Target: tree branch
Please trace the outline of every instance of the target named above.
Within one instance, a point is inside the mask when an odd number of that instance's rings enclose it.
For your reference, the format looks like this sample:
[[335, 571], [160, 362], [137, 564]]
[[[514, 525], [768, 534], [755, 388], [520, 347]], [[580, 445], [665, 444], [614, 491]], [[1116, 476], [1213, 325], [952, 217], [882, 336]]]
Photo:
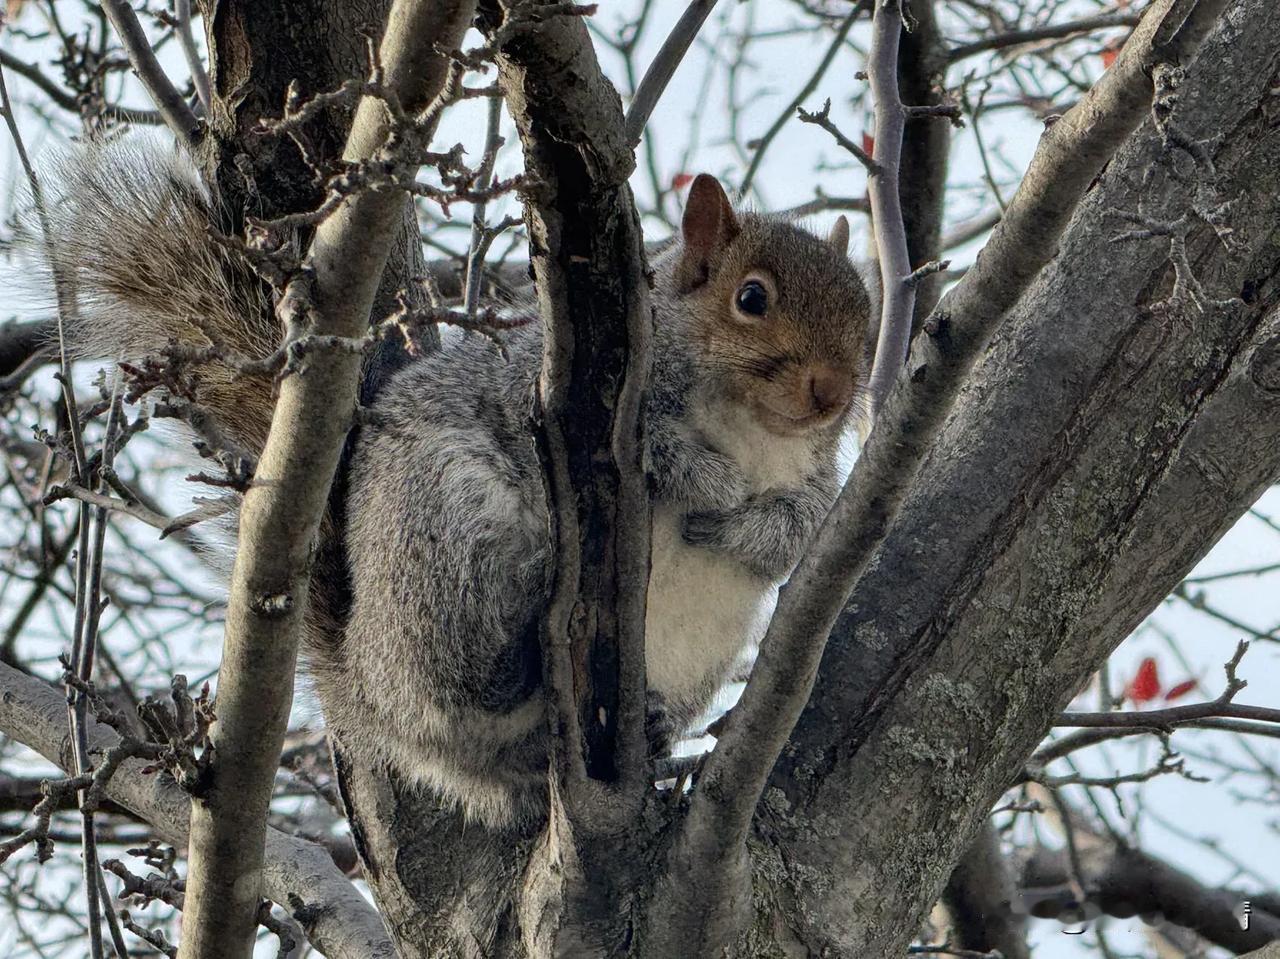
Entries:
[[823, 56], [809, 79], [756, 144], [752, 157], [737, 192], [740, 199], [748, 194], [768, 148], [786, 123], [798, 114], [799, 109], [815, 90], [843, 46], [852, 27], [861, 14], [871, 8], [874, 0], [858, 0], [855, 6], [841, 22]]
[[[1150, 311], [1170, 310], [1158, 301], [1168, 266], [1167, 245], [1157, 243], [1142, 257], [1120, 261], [1104, 252], [1110, 207], [1183, 210], [1190, 199], [1181, 150], [1168, 148], [1151, 128], [1127, 143], [1062, 237], [1056, 263], [1025, 291], [930, 455], [927, 483], [916, 484], [893, 529], [838, 620], [813, 697], [770, 781], [770, 795], [792, 822], [831, 815], [833, 828], [817, 838], [788, 834], [786, 858], [817, 872], [804, 882], [806, 914], [835, 916], [802, 926], [810, 949], [828, 947], [862, 955], [894, 954], [898, 946], [875, 929], [912, 928], [917, 912], [880, 923], [857, 905], [871, 888], [880, 903], [915, 896], [923, 873], [912, 870], [909, 889], [893, 875], [905, 854], [932, 876], [932, 863], [950, 864], [967, 835], [939, 824], [963, 801], [975, 825], [1046, 731], [1066, 698], [1276, 476], [1276, 289], [1270, 281], [1255, 297], [1248, 276], [1274, 276], [1275, 250], [1240, 233], [1275, 220], [1275, 196], [1269, 192], [1280, 138], [1255, 115], [1277, 61], [1273, 34], [1249, 34], [1267, 20], [1268, 4], [1246, 0], [1190, 66], [1178, 119], [1195, 131], [1233, 129], [1230, 159], [1217, 151], [1218, 190], [1233, 197], [1248, 183], [1256, 200], [1234, 208], [1237, 243], [1229, 252], [1207, 224], [1191, 240], [1198, 272], [1224, 291], [1244, 289], [1250, 302], [1209, 314], [1175, 313], [1181, 337], [1156, 334]], [[1183, 8], [1174, 24], [1193, 24], [1217, 10]], [[1251, 65], [1223, 86], [1222, 59]], [[891, 801], [906, 790], [915, 797], [911, 805]]]
[[[301, 922], [311, 944], [330, 959], [392, 959], [394, 953], [379, 916], [339, 870], [323, 847], [268, 827], [262, 877], [262, 892]], [[71, 768], [71, 746], [65, 722], [65, 699], [52, 686], [0, 663], [0, 732], [31, 748], [62, 769]], [[164, 841], [180, 847], [187, 845], [190, 801], [187, 795], [162, 776], [142, 772], [148, 761], [133, 759], [122, 762], [106, 785], [106, 796], [151, 826]], [[103, 755], [120, 743], [118, 735], [107, 726], [90, 719], [86, 727], [90, 754]]]
[[651, 114], [706, 19], [715, 7], [717, 0], [690, 0], [689, 5], [673, 28], [641, 80], [625, 118], [625, 134], [628, 145], [634, 148], [640, 141]]
[[175, 7], [176, 27], [182, 49], [197, 95], [198, 100], [207, 115], [211, 107], [210, 79], [201, 60], [192, 29], [191, 20], [192, 16], [191, 0], [176, 0]]
[[180, 141], [189, 148], [194, 146], [200, 135], [200, 123], [162, 69], [132, 8], [125, 0], [102, 0], [102, 7], [121, 41], [135, 72], [169, 128]]
[[[557, 562], [543, 638], [548, 696], [551, 701], [562, 799], [584, 817], [590, 804], [586, 779], [620, 782], [629, 798], [619, 805], [636, 809], [649, 780], [644, 770], [643, 622], [649, 548], [648, 492], [641, 466], [640, 398], [648, 377], [650, 322], [641, 233], [626, 180], [634, 167], [617, 93], [600, 72], [585, 24], [577, 17], [558, 16], [535, 26], [517, 28], [499, 52], [500, 82], [521, 137], [528, 175], [538, 184], [525, 208], [544, 339], [538, 418]], [[575, 676], [589, 676], [585, 689]]]
[[975, 41], [955, 47], [948, 51], [946, 56], [948, 63], [954, 63], [983, 52], [1044, 40], [1059, 39], [1106, 29], [1137, 26], [1141, 19], [1141, 14], [1132, 13], [1102, 15], [1061, 23], [991, 35]]
[[[1252, 909], [1248, 929], [1243, 929], [1237, 917], [1242, 902], [1257, 898], [1244, 891], [1210, 887], [1156, 857], [1135, 848], [1126, 847], [1090, 831], [1080, 857], [1082, 875], [1078, 876], [1088, 897], [1080, 906], [1121, 918], [1129, 918], [1136, 914], [1155, 917], [1193, 931], [1215, 945], [1237, 954], [1280, 939], [1280, 918], [1257, 906]], [[1042, 850], [1025, 863], [1020, 881], [1024, 896], [1035, 915], [1045, 918], [1054, 917], [1055, 905], [1075, 895], [1066, 891], [1071, 875], [1065, 852]]]
[[867, 71], [875, 109], [874, 158], [876, 167], [867, 181], [881, 282], [881, 312], [874, 364], [869, 384], [873, 420], [896, 380], [907, 355], [917, 286], [906, 281], [912, 272], [899, 189], [899, 175], [906, 118], [898, 87], [898, 53], [904, 18], [900, 0], [878, 0], [873, 16]]
[[[909, 117], [905, 127], [899, 167], [899, 193], [910, 264], [914, 269], [941, 260], [943, 248], [941, 234], [944, 217], [952, 124], [940, 121], [937, 117]], [[898, 65], [898, 77], [903, 103], [930, 106], [943, 106], [943, 95], [937, 86], [946, 76], [945, 48], [933, 0], [912, 0], [911, 13], [916, 22], [914, 28], [901, 36]], [[915, 336], [938, 302], [946, 279], [942, 274], [935, 274], [918, 284], [913, 312], [911, 335]]]
[[[263, 828], [291, 702], [293, 680], [315, 542], [342, 447], [354, 413], [361, 355], [344, 350], [321, 350], [309, 359], [306, 376], [287, 376], [282, 382], [268, 438], [241, 511], [238, 550], [232, 574], [217, 695], [218, 720], [213, 731], [214, 757], [206, 790], [192, 810], [189, 877], [180, 956], [237, 957], [246, 954], [256, 929]], [[382, 189], [352, 194], [318, 228], [308, 256], [311, 290], [305, 273], [291, 283], [280, 303], [280, 314], [291, 329], [310, 313], [316, 335], [358, 339], [364, 332], [394, 234], [401, 225], [404, 195], [400, 190]], [[472, 18], [473, 4], [464, 0], [441, 4], [417, 0], [396, 0], [391, 9], [380, 49], [384, 86], [409, 116], [421, 115], [432, 130], [438, 113], [429, 109], [444, 88], [453, 66], [436, 48], [455, 50]], [[384, 155], [395, 128], [385, 98], [366, 95], [360, 102], [343, 157], [353, 163], [379, 157], [409, 172], [417, 168], [413, 152], [430, 131], [400, 137], [400, 152]]]
[[[1153, 90], [1148, 70], [1158, 29], [1184, 23], [1185, 9], [1173, 9], [1183, 0], [1161, 0], [1114, 64], [1084, 99], [1046, 133], [1019, 190], [979, 261], [935, 311], [909, 362], [912, 376], [900, 378], [840, 498], [781, 595], [752, 677], [735, 712], [734, 721], [708, 761], [689, 815], [689, 830], [712, 828], [711, 821], [725, 817], [725, 835], [740, 834], [786, 737], [809, 698], [821, 653], [836, 616], [888, 529], [927, 450], [968, 373], [1000, 319], [1056, 250], [1057, 240], [1083, 194], [1111, 154], [1146, 115]], [[1160, 55], [1187, 55], [1207, 29], [1206, 23], [1200, 32], [1181, 39], [1177, 47]], [[1225, 0], [1210, 0], [1198, 9], [1220, 10]]]

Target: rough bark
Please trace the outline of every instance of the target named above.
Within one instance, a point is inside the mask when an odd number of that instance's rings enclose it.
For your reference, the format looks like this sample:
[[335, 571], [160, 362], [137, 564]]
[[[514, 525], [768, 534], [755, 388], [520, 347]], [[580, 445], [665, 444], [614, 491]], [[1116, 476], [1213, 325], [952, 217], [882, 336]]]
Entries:
[[[995, 797], [1013, 778], [1071, 692], [1280, 471], [1280, 257], [1273, 224], [1280, 222], [1280, 140], [1268, 94], [1280, 65], [1280, 47], [1268, 27], [1269, 0], [1235, 0], [1231, 14], [1185, 83], [1176, 123], [1194, 137], [1226, 132], [1212, 150], [1222, 197], [1244, 194], [1231, 215], [1237, 247], [1229, 254], [1203, 225], [1187, 238], [1196, 272], [1215, 296], [1242, 295], [1234, 309], [1153, 308], [1170, 288], [1166, 239], [1113, 248], [1104, 241], [1124, 225], [1106, 212], [1113, 206], [1174, 220], [1194, 193], [1194, 163], [1147, 129], [1116, 156], [1064, 237], [1059, 257], [1024, 296], [964, 389], [889, 534], [837, 623], [811, 700], [758, 812], [753, 843], [755, 924], [730, 947], [731, 955], [819, 954], [898, 957]], [[645, 846], [681, 807], [648, 808], [620, 833], [565, 832], [579, 806], [540, 839], [472, 830], [338, 746], [339, 772], [370, 883], [402, 955], [657, 954], [643, 938], [629, 939], [631, 910], [662, 878]], [[249, 194], [231, 175], [235, 149], [253, 150], [250, 117], [278, 112], [287, 79], [333, 73], [344, 58], [359, 62], [364, 42], [340, 32], [355, 7], [292, 3], [284, 13], [251, 4], [223, 3], [212, 23], [225, 113], [210, 167], [233, 210], [245, 210]], [[591, 176], [543, 199], [532, 230], [543, 292], [570, 320], [572, 357], [585, 363], [574, 322], [594, 300], [596, 271], [636, 264], [623, 168], [605, 164], [604, 191], [587, 190]], [[552, 171], [599, 160], [537, 109], [537, 43], [505, 64], [503, 81], [530, 95], [525, 147], [564, 152], [549, 161]], [[287, 211], [314, 203], [286, 158], [263, 153], [250, 161]], [[612, 293], [628, 306], [608, 315], [635, 322], [634, 289]], [[1012, 290], [1040, 266], [1016, 257]], [[580, 47], [544, 68], [569, 64], [581, 85]], [[710, 917], [687, 927], [688, 941], [706, 942]], [[998, 298], [967, 307], [1000, 314], [1007, 305]], [[618, 436], [598, 428], [595, 448]], [[626, 351], [600, 358], [626, 367]], [[950, 336], [947, 316], [939, 316], [938, 337]], [[252, 104], [238, 100], [252, 78]], [[1160, 8], [1198, 9], [1173, 0]]]
[[[648, 494], [640, 467], [639, 400], [647, 371], [647, 344], [651, 327], [640, 229], [626, 181], [635, 163], [625, 140], [620, 99], [601, 73], [585, 26], [578, 17], [556, 17], [514, 32], [499, 56], [499, 79], [525, 148], [526, 167], [537, 183], [528, 211], [532, 266], [546, 335], [539, 411], [559, 563], [544, 647], [548, 686], [560, 694], [554, 726], [561, 748], [559, 770], [578, 769], [561, 780], [554, 828], [539, 837], [484, 835], [400, 784], [390, 775], [338, 750], [340, 778], [374, 891], [404, 956], [550, 954], [581, 949], [610, 955], [629, 934], [628, 898], [635, 860], [619, 854], [641, 834], [640, 804], [647, 790], [643, 735], [643, 607], [648, 558]], [[561, 735], [574, 724], [591, 732], [577, 741]], [[492, 5], [486, 11], [492, 29], [500, 16]]]
[[1172, 219], [1187, 211], [1197, 173], [1185, 152], [1167, 147], [1149, 126], [1117, 155], [1074, 220], [1056, 258], [1005, 322], [935, 445], [894, 527], [836, 625], [812, 700], [776, 773], [763, 822], [795, 869], [784, 886], [804, 907], [789, 914], [798, 937], [812, 948], [862, 956], [897, 955], [980, 819], [1074, 690], [1280, 473], [1276, 380], [1278, 331], [1276, 162], [1280, 145], [1268, 91], [1280, 61], [1264, 1], [1239, 0], [1217, 30], [1184, 84], [1175, 122], [1192, 137], [1226, 134], [1213, 153], [1221, 197], [1244, 196], [1232, 212], [1236, 247], [1227, 252], [1208, 227], [1198, 226], [1187, 239], [1197, 273], [1215, 296], [1241, 295], [1244, 302], [1234, 309], [1152, 308], [1170, 287], [1166, 239], [1117, 248], [1106, 242], [1126, 225], [1108, 211], [1117, 208]]
[[[932, 117], [914, 117], [906, 120], [899, 175], [899, 189], [911, 268], [915, 269], [940, 258], [951, 129], [948, 120]], [[898, 74], [902, 103], [912, 106], [935, 105], [942, 102], [942, 82], [945, 74], [947, 52], [936, 18], [934, 0], [910, 0], [909, 9], [916, 22], [913, 30], [903, 33], [900, 42]], [[936, 306], [945, 281], [941, 274], [934, 274], [921, 280], [917, 286], [913, 325], [913, 335]]]

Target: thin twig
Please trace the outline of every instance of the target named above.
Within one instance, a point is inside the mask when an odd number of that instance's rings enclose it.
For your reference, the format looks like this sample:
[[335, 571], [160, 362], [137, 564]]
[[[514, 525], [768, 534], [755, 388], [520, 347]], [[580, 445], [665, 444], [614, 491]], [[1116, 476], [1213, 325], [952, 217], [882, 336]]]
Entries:
[[1141, 18], [1140, 13], [1124, 13], [1103, 15], [1062, 23], [992, 35], [951, 49], [947, 55], [948, 62], [952, 63], [986, 51], [1048, 39], [1058, 39], [1110, 28], [1135, 26]]
[[[470, 243], [467, 259], [466, 280], [463, 309], [468, 318], [474, 318], [478, 304], [485, 255], [489, 245], [485, 243], [487, 199], [482, 197], [474, 204]], [[501, 98], [489, 99], [484, 152], [474, 185], [482, 194], [487, 191], [491, 183], [498, 152], [504, 141], [499, 133], [503, 102]]]
[[739, 199], [748, 194], [767, 151], [778, 134], [788, 121], [796, 116], [801, 106], [814, 92], [839, 52], [858, 17], [872, 6], [873, 0], [859, 0], [838, 28], [832, 41], [809, 79], [756, 144], [749, 164], [737, 192]]
[[801, 122], [817, 125], [832, 135], [838, 145], [854, 156], [866, 169], [870, 177], [881, 171], [878, 164], [867, 152], [844, 134], [829, 117], [831, 105], [831, 99], [827, 97], [821, 110], [813, 113], [797, 107], [797, 114]]
[[175, 7], [178, 34], [182, 50], [188, 66], [198, 99], [207, 117], [211, 109], [211, 100], [210, 79], [202, 61], [194, 38], [191, 21], [192, 17], [190, 0], [176, 0]]
[[[28, 155], [15, 118], [3, 71], [0, 66], [0, 102], [3, 106], [5, 119], [29, 185], [41, 230], [44, 251], [52, 270], [57, 310], [60, 368], [59, 376], [67, 409], [75, 481], [87, 482], [87, 469], [81, 428], [70, 371], [65, 332], [67, 320], [75, 315], [77, 297], [60, 268], [43, 190]], [[84, 653], [85, 624], [96, 619], [97, 609], [91, 613], [87, 608], [88, 554], [90, 528], [88, 504], [81, 504], [79, 512], [75, 583], [75, 613], [72, 657], [86, 683], [89, 678], [82, 670], [92, 670], [92, 652]], [[99, 888], [96, 877], [98, 871], [92, 809], [85, 809], [84, 792], [80, 790], [78, 797], [82, 815], [82, 844], [91, 956], [95, 959], [103, 957], [101, 933]], [[84, 696], [67, 686], [67, 712], [70, 726], [76, 776], [85, 776], [89, 767]]]

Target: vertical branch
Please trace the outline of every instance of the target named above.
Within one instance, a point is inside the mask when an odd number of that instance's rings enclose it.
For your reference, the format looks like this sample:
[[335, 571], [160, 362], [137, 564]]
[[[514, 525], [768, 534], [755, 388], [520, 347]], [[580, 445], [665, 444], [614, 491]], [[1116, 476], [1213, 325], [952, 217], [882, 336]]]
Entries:
[[871, 45], [868, 56], [868, 75], [875, 113], [873, 160], [875, 164], [867, 183], [882, 287], [881, 313], [874, 365], [869, 385], [874, 418], [906, 361], [915, 297], [915, 284], [910, 280], [911, 268], [899, 189], [899, 173], [906, 118], [898, 87], [898, 52], [902, 21], [901, 0], [878, 0], [873, 16]]
[[[479, 299], [485, 255], [487, 251], [486, 236], [486, 202], [482, 197], [474, 205], [466, 272], [464, 294], [464, 311], [470, 319], [475, 317]], [[498, 153], [503, 141], [499, 134], [503, 102], [501, 97], [494, 96], [489, 99], [484, 152], [474, 189], [481, 194], [490, 186]]]
[[[904, 130], [899, 173], [899, 188], [910, 263], [915, 267], [941, 258], [941, 237], [946, 193], [951, 126], [931, 116], [909, 117]], [[946, 49], [937, 21], [934, 0], [912, 0], [910, 7], [915, 23], [911, 31], [901, 36], [898, 63], [898, 80], [903, 102], [914, 105], [936, 105], [941, 101], [936, 84], [946, 76]], [[921, 281], [917, 287], [912, 329], [913, 336], [936, 305], [943, 286], [943, 276], [936, 274]]]
[[[894, 520], [928, 447], [942, 425], [964, 379], [1003, 315], [1047, 262], [1078, 203], [1111, 155], [1147, 115], [1152, 102], [1151, 67], [1161, 61], [1179, 62], [1194, 51], [1227, 0], [1157, 0], [1108, 72], [1073, 109], [1046, 132], [1019, 189], [982, 257], [933, 314], [912, 356], [913, 377], [897, 378], [900, 358], [881, 371], [880, 381], [896, 388], [880, 397], [879, 422], [835, 506], [781, 594], [753, 672], [725, 733], [707, 760], [670, 858], [674, 868], [664, 902], [714, 912], [704, 891], [740, 859], [759, 798], [809, 698], [832, 624]], [[901, 233], [888, 237], [886, 227], [902, 223], [885, 215], [901, 208], [881, 183], [878, 235], [884, 259], [893, 258], [885, 277], [896, 280], [893, 303], [884, 314], [900, 324], [897, 333], [881, 333], [903, 350], [911, 318], [910, 280]], [[887, 44], [897, 45], [898, 0], [882, 0], [876, 11], [871, 71], [892, 72], [897, 64], [883, 55]], [[895, 103], [896, 81], [872, 77], [880, 96], [876, 107]], [[877, 138], [877, 151], [901, 142], [890, 123]], [[848, 728], [841, 727], [841, 749], [851, 749]]]
[[[180, 956], [204, 959], [239, 959], [250, 952], [259, 907], [267, 812], [291, 704], [298, 643], [303, 624], [314, 551], [331, 484], [355, 409], [361, 355], [345, 350], [321, 350], [309, 357], [306, 376], [289, 375], [282, 381], [266, 444], [241, 512], [238, 550], [232, 574], [217, 694], [218, 719], [212, 728], [213, 760], [191, 812], [189, 864]], [[417, 153], [434, 131], [442, 96], [455, 72], [447, 52], [456, 49], [475, 10], [469, 1], [396, 0], [392, 5], [380, 49], [384, 88], [399, 102], [396, 116], [413, 118], [414, 130], [393, 123], [387, 100], [369, 95], [361, 99], [343, 156], [352, 165], [371, 160], [390, 165], [398, 175], [410, 180], [418, 167]], [[352, 338], [362, 336], [395, 234], [402, 227], [405, 193], [395, 188], [352, 193], [317, 227], [305, 270], [292, 281], [278, 308], [287, 325], [309, 318], [316, 335]]]
[[[84, 689], [91, 678], [99, 612], [98, 602], [102, 544], [105, 535], [106, 511], [99, 509], [95, 518], [94, 543], [94, 567], [90, 574], [90, 509], [82, 500], [78, 507], [78, 544], [75, 573], [75, 611], [69, 669], [81, 684], [66, 682], [67, 719], [70, 727], [75, 776], [84, 775], [90, 768], [87, 737], [87, 700]], [[76, 295], [59, 262], [43, 190], [20, 135], [3, 71], [0, 67], [0, 105], [32, 195], [47, 261], [50, 265], [55, 289], [60, 370], [58, 375], [67, 416], [73, 460], [71, 465], [74, 483], [86, 484], [88, 468], [66, 344], [66, 323], [76, 314]], [[86, 793], [82, 789], [76, 794], [82, 821], [82, 856], [91, 956], [95, 959], [102, 957], [100, 878], [92, 809], [86, 805]], [[109, 464], [111, 435], [110, 426], [103, 460]], [[116, 419], [114, 402], [111, 423]]]
[[[585, 24], [576, 16], [558, 16], [513, 30], [499, 57], [500, 81], [523, 144], [526, 168], [536, 186], [525, 208], [544, 334], [543, 365], [538, 388], [539, 446], [545, 470], [556, 557], [544, 635], [545, 674], [554, 739], [553, 756], [563, 795], [581, 823], [590, 818], [586, 805], [599, 788], [587, 782], [622, 784], [624, 802], [595, 807], [601, 816], [631, 822], [648, 783], [644, 729], [644, 616], [649, 554], [649, 495], [643, 471], [640, 402], [647, 381], [652, 323], [639, 222], [627, 183], [635, 162], [626, 140], [620, 98], [601, 71]], [[513, 4], [502, 16], [519, 16], [519, 6]]]
[[199, 121], [162, 69], [132, 8], [125, 0], [102, 0], [102, 7], [118, 35], [135, 72], [169, 128], [181, 142], [189, 147], [194, 145], [200, 134]]
[[[76, 562], [76, 596], [75, 633], [69, 669], [77, 682], [67, 682], [68, 713], [73, 737], [74, 774], [83, 775], [91, 770], [88, 741], [87, 689], [93, 675], [102, 605], [101, 582], [108, 509], [100, 505], [92, 510], [92, 549], [87, 552], [84, 519], [87, 505], [80, 505], [82, 536]], [[110, 900], [100, 896], [102, 882], [96, 844], [94, 809], [89, 803], [86, 790], [79, 790], [77, 800], [81, 817], [83, 871], [88, 905], [91, 953], [95, 959], [102, 954], [100, 917], [103, 906], [110, 913], [113, 909]], [[105, 491], [105, 484], [100, 478], [112, 469], [120, 404], [113, 386], [99, 472], [99, 492]], [[72, 422], [71, 429], [78, 432], [81, 425]]]

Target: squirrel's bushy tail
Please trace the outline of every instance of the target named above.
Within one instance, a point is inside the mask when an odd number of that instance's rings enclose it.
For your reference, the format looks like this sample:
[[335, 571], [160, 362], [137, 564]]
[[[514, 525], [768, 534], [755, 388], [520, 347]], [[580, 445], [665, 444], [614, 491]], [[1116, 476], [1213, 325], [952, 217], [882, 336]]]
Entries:
[[[214, 359], [182, 364], [194, 385], [195, 401], [228, 439], [255, 455], [262, 450], [273, 406], [270, 376], [237, 373], [222, 357], [261, 358], [276, 349], [280, 335], [263, 285], [240, 255], [220, 245], [209, 235], [216, 222], [211, 201], [191, 158], [158, 135], [135, 134], [81, 145], [62, 157], [45, 181], [54, 244], [53, 265], [76, 297], [76, 315], [68, 318], [68, 347], [74, 358], [136, 364], [160, 355], [170, 343], [190, 348], [217, 347]], [[53, 304], [52, 282], [44, 299]]]

